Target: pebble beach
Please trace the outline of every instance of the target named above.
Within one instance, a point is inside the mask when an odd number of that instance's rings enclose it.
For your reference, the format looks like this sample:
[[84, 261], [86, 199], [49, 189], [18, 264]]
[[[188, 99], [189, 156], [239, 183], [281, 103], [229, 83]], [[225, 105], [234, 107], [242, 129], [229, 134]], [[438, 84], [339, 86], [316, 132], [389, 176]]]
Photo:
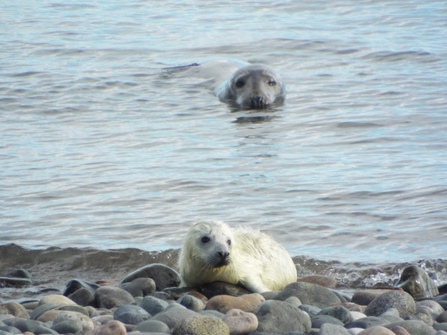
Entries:
[[[241, 287], [219, 282], [207, 284], [199, 288], [179, 288], [180, 279], [176, 266], [179, 250], [170, 250], [159, 253], [145, 253], [137, 249], [124, 252], [118, 250], [106, 252], [92, 249], [76, 250], [53, 248], [38, 251], [25, 249], [15, 245], [0, 247], [1, 259], [0, 288], [0, 335], [19, 334], [63, 334], [96, 335], [153, 334], [197, 335], [214, 334], [238, 335], [247, 334], [256, 335], [279, 334], [362, 335], [447, 334], [447, 294], [443, 291], [417, 293], [405, 291], [383, 282], [377, 282], [374, 287], [360, 287], [353, 282], [351, 289], [339, 282], [338, 277], [318, 274], [299, 276], [298, 281], [287, 286], [281, 291], [273, 291], [262, 293], [252, 293]], [[23, 265], [19, 269], [11, 265]]]

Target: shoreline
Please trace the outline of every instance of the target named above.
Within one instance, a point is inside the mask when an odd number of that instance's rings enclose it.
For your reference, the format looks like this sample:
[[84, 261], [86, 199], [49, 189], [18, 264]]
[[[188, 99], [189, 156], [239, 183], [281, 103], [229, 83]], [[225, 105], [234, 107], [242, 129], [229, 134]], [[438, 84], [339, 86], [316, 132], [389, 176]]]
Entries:
[[[144, 266], [155, 263], [161, 263], [178, 271], [177, 262], [180, 249], [172, 249], [161, 251], [145, 251], [133, 248], [101, 250], [93, 248], [68, 248], [52, 247], [44, 249], [28, 249], [15, 244], [0, 245], [0, 277], [4, 277], [13, 270], [21, 268], [29, 272], [32, 277], [33, 285], [20, 287], [4, 287], [0, 292], [0, 299], [4, 301], [39, 298], [48, 292], [61, 292], [70, 280], [77, 279], [93, 282], [117, 283], [127, 274]], [[315, 276], [313, 275], [331, 277], [336, 283], [336, 289], [349, 295], [353, 294], [357, 290], [373, 288], [392, 288], [397, 281], [403, 268], [409, 265], [414, 264], [425, 270], [438, 286], [447, 283], [447, 260], [423, 260], [412, 262], [381, 264], [344, 263], [336, 261], [327, 261], [294, 255], [293, 259], [298, 271], [298, 277]]]

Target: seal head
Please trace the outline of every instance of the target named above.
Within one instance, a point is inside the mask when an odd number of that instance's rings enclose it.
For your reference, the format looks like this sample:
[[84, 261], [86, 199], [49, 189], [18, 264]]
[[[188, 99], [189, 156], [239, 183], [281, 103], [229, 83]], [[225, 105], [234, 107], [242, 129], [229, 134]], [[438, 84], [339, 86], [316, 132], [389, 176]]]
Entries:
[[274, 104], [280, 104], [284, 102], [285, 96], [285, 88], [279, 75], [274, 70], [267, 66], [259, 64], [243, 66], [237, 70], [225, 81], [216, 89], [216, 94], [220, 100], [227, 102], [232, 103], [238, 107], [244, 109], [252, 109], [267, 108]]

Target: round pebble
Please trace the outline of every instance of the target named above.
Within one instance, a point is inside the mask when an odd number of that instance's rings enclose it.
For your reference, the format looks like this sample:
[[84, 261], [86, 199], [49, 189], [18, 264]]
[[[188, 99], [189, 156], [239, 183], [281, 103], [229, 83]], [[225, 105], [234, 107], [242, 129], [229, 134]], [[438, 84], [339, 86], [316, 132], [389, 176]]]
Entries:
[[227, 295], [214, 296], [210, 299], [206, 305], [206, 309], [216, 310], [224, 314], [232, 309], [237, 309], [242, 310], [248, 312], [253, 312], [261, 303], [265, 301], [264, 297], [257, 293], [252, 294], [246, 294], [239, 297], [235, 297]]
[[231, 335], [240, 335], [247, 334], [256, 330], [258, 326], [258, 320], [256, 316], [252, 313], [245, 312], [241, 310], [236, 309], [232, 309], [226, 313], [222, 321], [226, 323], [230, 330]]

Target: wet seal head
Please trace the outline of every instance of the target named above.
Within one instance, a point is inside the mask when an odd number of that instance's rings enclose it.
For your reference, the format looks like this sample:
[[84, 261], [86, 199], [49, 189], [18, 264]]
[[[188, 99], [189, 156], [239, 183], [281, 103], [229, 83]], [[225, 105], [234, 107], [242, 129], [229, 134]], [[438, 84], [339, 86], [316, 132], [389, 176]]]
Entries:
[[438, 290], [432, 279], [428, 275], [425, 271], [418, 267], [414, 265], [410, 265], [403, 269], [400, 279], [395, 286], [402, 289], [411, 295], [414, 299], [426, 298], [430, 298], [435, 296], [439, 294]]
[[278, 105], [283, 103], [285, 99], [285, 88], [280, 76], [272, 69], [265, 65], [255, 64], [241, 67], [237, 70], [225, 81], [217, 87], [216, 92], [217, 97], [222, 100], [243, 109], [253, 109], [268, 108], [274, 104]]

